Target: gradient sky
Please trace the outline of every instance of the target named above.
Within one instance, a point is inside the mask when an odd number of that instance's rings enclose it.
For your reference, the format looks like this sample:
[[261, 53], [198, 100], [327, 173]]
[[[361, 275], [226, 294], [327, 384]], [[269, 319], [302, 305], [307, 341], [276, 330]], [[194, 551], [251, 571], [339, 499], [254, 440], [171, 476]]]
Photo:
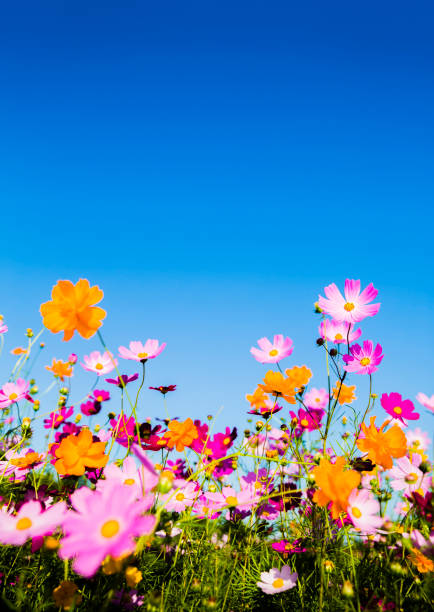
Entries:
[[[172, 415], [203, 417], [224, 407], [219, 422], [243, 426], [246, 408], [245, 393], [252, 391], [266, 369], [251, 358], [249, 349], [259, 337], [281, 332], [294, 339], [295, 352], [283, 365], [308, 363], [315, 372], [313, 386], [325, 386], [324, 359], [315, 342], [319, 320], [312, 313], [312, 304], [330, 281], [342, 286], [346, 276], [379, 287], [380, 315], [363, 323], [364, 337], [381, 342], [386, 355], [374, 382], [375, 392], [398, 391], [413, 400], [418, 391], [434, 394], [433, 370], [434, 72], [433, 7], [431, 2], [366, 2], [361, 5], [345, 2], [233, 2], [53, 1], [4, 4], [0, 22], [1, 129], [0, 166], [2, 290], [0, 308], [9, 326], [1, 374], [7, 380], [11, 348], [24, 342], [24, 328], [41, 329], [38, 309], [58, 279], [86, 277], [103, 288], [108, 316], [102, 331], [112, 350], [133, 339], [160, 338], [169, 346], [149, 368], [149, 385], [177, 383], [178, 391], [169, 398]], [[46, 348], [39, 366], [76, 351], [80, 356], [100, 347], [97, 340], [64, 342], [45, 331]], [[143, 415], [162, 416], [160, 397], [148, 390], [141, 408]], [[72, 399], [77, 402], [94, 378], [76, 368]], [[362, 399], [368, 381], [352, 377]], [[37, 378], [41, 388], [50, 381], [48, 373]], [[426, 413], [421, 426], [433, 428]]]

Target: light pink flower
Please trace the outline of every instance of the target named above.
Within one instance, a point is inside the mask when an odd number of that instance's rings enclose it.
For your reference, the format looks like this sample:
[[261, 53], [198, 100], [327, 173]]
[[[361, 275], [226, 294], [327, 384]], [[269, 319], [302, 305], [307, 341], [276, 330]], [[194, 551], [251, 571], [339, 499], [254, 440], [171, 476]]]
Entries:
[[324, 409], [327, 407], [329, 400], [329, 394], [325, 388], [318, 389], [313, 388], [306, 392], [303, 396], [303, 401], [305, 405], [309, 408], [313, 408]]
[[428, 410], [434, 413], [434, 396], [433, 394], [430, 398], [425, 394], [421, 392], [419, 392], [416, 397], [417, 400]]
[[419, 469], [422, 459], [421, 455], [414, 453], [411, 462], [407, 455], [396, 460], [394, 467], [389, 471], [389, 475], [392, 480], [391, 485], [393, 490], [403, 491], [403, 494], [409, 496], [414, 492], [420, 489], [423, 491], [422, 495], [429, 489], [431, 482], [431, 478], [427, 476]]
[[155, 516], [142, 514], [147, 508], [146, 501], [135, 501], [136, 491], [131, 488], [115, 483], [110, 487], [105, 487], [100, 491], [96, 491], [83, 487], [75, 491], [70, 497], [74, 511], [68, 512], [62, 525], [66, 536], [61, 540], [59, 555], [62, 559], [74, 558], [73, 567], [76, 572], [86, 577], [93, 576], [106, 556], [118, 557], [135, 551], [136, 545], [135, 538], [144, 535], [151, 533], [155, 525]]
[[333, 319], [327, 319], [322, 321], [319, 327], [319, 334], [323, 339], [336, 344], [345, 344], [354, 342], [361, 336], [362, 332], [361, 328], [357, 328], [345, 321], [340, 322]]
[[3, 544], [23, 545], [28, 539], [47, 535], [53, 532], [56, 528], [62, 524], [64, 515], [66, 510], [66, 504], [62, 502], [57, 503], [43, 512], [40, 501], [30, 501], [23, 504], [19, 510], [15, 515], [4, 510], [0, 511], [0, 542]]
[[383, 523], [383, 519], [379, 516], [380, 508], [380, 504], [368, 490], [364, 489], [354, 489], [348, 499], [347, 512], [355, 528], [366, 534], [374, 533]]
[[11, 382], [5, 383], [2, 387], [0, 391], [0, 408], [5, 408], [9, 406], [13, 403], [17, 402], [23, 399], [31, 399], [28, 394], [29, 388], [29, 383], [23, 379], [19, 378], [15, 382]]
[[166, 342], [159, 345], [159, 341], [155, 339], [148, 339], [144, 345], [139, 341], [131, 341], [129, 345], [129, 349], [123, 346], [119, 346], [119, 354], [121, 358], [137, 361], [144, 363], [149, 359], [154, 359], [163, 351], [166, 346]]
[[260, 338], [257, 342], [260, 348], [252, 347], [250, 351], [256, 360], [261, 363], [277, 363], [282, 359], [292, 354], [293, 350], [292, 346], [294, 342], [288, 337], [285, 338], [281, 333], [274, 336], [273, 342], [270, 342], [267, 337]]
[[174, 485], [175, 491], [161, 497], [160, 500], [164, 507], [167, 511], [182, 512], [188, 507], [192, 506], [200, 495], [200, 489], [199, 484], [193, 481], [187, 482], [181, 479], [179, 480], [175, 480]]
[[360, 280], [354, 280], [346, 279], [344, 292], [346, 297], [343, 297], [336, 285], [333, 283], [324, 288], [327, 299], [319, 295], [318, 305], [324, 313], [328, 314], [337, 321], [345, 321], [349, 323], [356, 323], [361, 321], [368, 316], [373, 316], [378, 313], [380, 307], [380, 303], [374, 304], [368, 304], [377, 297], [378, 291], [371, 283], [360, 293]]
[[233, 488], [228, 486], [223, 488], [221, 492], [206, 492], [206, 498], [213, 502], [216, 508], [235, 507], [240, 510], [248, 510], [259, 501], [260, 495], [252, 485], [246, 485], [241, 491], [237, 491]]
[[[158, 477], [155, 471], [151, 477], [149, 472], [142, 466], [138, 469], [133, 457], [125, 458], [121, 467], [114, 463], [107, 465], [104, 469], [105, 480], [99, 479], [96, 488], [100, 490], [105, 487], [110, 486], [116, 483], [135, 490], [136, 498], [141, 498], [154, 487], [158, 484]], [[151, 505], [153, 500], [152, 498]]]
[[409, 448], [416, 447], [420, 448], [423, 450], [427, 450], [431, 443], [430, 435], [427, 432], [423, 431], [419, 428], [415, 428], [414, 430], [406, 430], [405, 434], [407, 439], [408, 446]]
[[2, 321], [0, 321], [0, 334], [6, 333], [8, 330], [8, 326]]
[[291, 569], [288, 565], [284, 565], [280, 570], [277, 568], [273, 568], [268, 572], [262, 572], [260, 576], [261, 580], [257, 582], [257, 586], [266, 594], [273, 594], [286, 591], [294, 587], [297, 582], [298, 576], [297, 572], [291, 573]]
[[106, 374], [110, 372], [117, 366], [118, 362], [111, 353], [107, 351], [101, 354], [101, 353], [97, 351], [93, 351], [90, 355], [84, 357], [84, 363], [81, 364], [84, 369], [91, 372], [95, 372], [99, 376]]
[[350, 350], [351, 354], [342, 356], [345, 363], [344, 370], [360, 374], [370, 374], [376, 371], [383, 358], [381, 345], [377, 344], [374, 349], [373, 341], [368, 340], [363, 341], [363, 348], [357, 344], [351, 345]]

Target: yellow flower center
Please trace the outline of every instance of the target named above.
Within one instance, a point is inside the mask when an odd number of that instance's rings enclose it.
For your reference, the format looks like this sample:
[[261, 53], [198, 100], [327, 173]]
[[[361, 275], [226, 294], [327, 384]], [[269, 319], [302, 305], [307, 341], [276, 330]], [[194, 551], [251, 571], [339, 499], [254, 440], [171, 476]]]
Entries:
[[308, 427], [309, 425], [308, 421], [306, 420], [308, 419], [302, 419], [300, 422], [300, 424], [304, 427]]
[[104, 364], [98, 363], [95, 365], [95, 369], [100, 370], [102, 370], [104, 366], [102, 365]]
[[317, 397], [316, 399], [315, 397], [315, 402], [319, 403], [321, 400], [321, 398]]
[[230, 437], [226, 437], [223, 441], [224, 444], [226, 445], [230, 444], [231, 440], [231, 438]]
[[120, 526], [118, 521], [113, 519], [105, 522], [102, 526], [100, 532], [101, 530], [101, 535], [106, 538], [110, 538], [114, 536], [119, 532]]
[[394, 413], [399, 415], [402, 414], [402, 408], [398, 406], [394, 407], [393, 411]]
[[284, 583], [284, 581], [280, 578], [278, 578], [273, 581], [272, 586], [277, 589], [283, 587]]
[[343, 338], [342, 334], [338, 333], [335, 335], [335, 339], [336, 341], [339, 340], [343, 340]]
[[148, 353], [144, 352], [140, 352], [142, 353], [138, 353], [138, 355], [137, 355], [140, 359], [144, 359], [148, 357]]
[[230, 506], [236, 506], [238, 503], [238, 501], [236, 497], [234, 496], [228, 496], [226, 499], [227, 504]]
[[360, 518], [362, 515], [362, 513], [359, 508], [355, 507], [352, 508], [352, 513], [355, 518]]
[[14, 392], [9, 395], [9, 400], [14, 401], [18, 397], [17, 393]]
[[183, 501], [185, 498], [184, 494], [181, 492], [179, 492], [176, 496], [176, 500], [179, 501]]
[[353, 310], [355, 307], [354, 303], [350, 302], [348, 302], [344, 305], [344, 309], [349, 312]]
[[29, 528], [32, 526], [32, 522], [29, 518], [25, 517], [19, 519], [16, 524], [16, 529], [19, 530], [24, 530]]
[[416, 482], [418, 478], [418, 477], [416, 473], [411, 473], [407, 475], [406, 474], [405, 480], [408, 484], [412, 484]]
[[127, 479], [123, 481], [125, 482], [123, 484], [127, 485], [131, 485], [135, 484], [135, 480], [132, 478], [127, 478]]
[[255, 482], [254, 484], [254, 488], [257, 490], [262, 488], [262, 484], [259, 482]]
[[96, 401], [100, 402], [99, 403], [103, 402], [103, 398], [100, 394], [96, 399]]
[[203, 512], [206, 516], [207, 515], [209, 514], [209, 510], [211, 510], [207, 507], [203, 507]]
[[366, 357], [365, 357], [360, 360], [360, 364], [363, 366], [366, 366], [370, 364], [371, 362], [370, 358]]
[[278, 355], [278, 351], [277, 349], [273, 349], [269, 352], [269, 356], [273, 357], [277, 355]]

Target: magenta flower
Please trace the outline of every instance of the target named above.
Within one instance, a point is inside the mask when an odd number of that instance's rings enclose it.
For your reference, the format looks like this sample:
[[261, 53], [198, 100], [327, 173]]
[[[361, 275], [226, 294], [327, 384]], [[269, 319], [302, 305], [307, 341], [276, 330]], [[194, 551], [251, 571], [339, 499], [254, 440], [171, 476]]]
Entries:
[[166, 342], [159, 345], [159, 341], [155, 339], [148, 339], [144, 345], [139, 341], [131, 341], [129, 345], [129, 349], [123, 346], [119, 346], [119, 354], [121, 358], [137, 361], [144, 363], [149, 359], [154, 359], [163, 351], [166, 346]]
[[321, 420], [324, 414], [324, 410], [320, 409], [312, 409], [306, 410], [300, 408], [297, 416], [292, 410], [290, 413], [291, 418], [296, 419], [297, 423], [295, 435], [299, 436], [305, 431], [313, 431], [318, 429], [321, 425]]
[[117, 385], [118, 387], [122, 389], [129, 383], [134, 381], [138, 379], [138, 373], [135, 374], [131, 376], [124, 374], [120, 376], [115, 379], [106, 379], [106, 382]]
[[107, 351], [101, 354], [99, 351], [94, 351], [89, 355], [84, 357], [84, 364], [81, 364], [84, 369], [88, 371], [96, 373], [99, 376], [106, 374], [110, 372], [116, 367], [118, 363], [111, 353]]
[[273, 400], [265, 400], [264, 404], [249, 411], [248, 410], [248, 414], [252, 414], [260, 416], [267, 420], [271, 415], [276, 413], [282, 410], [282, 406], [278, 404]]
[[73, 415], [74, 410], [72, 406], [69, 408], [63, 407], [59, 410], [50, 413], [49, 417], [43, 421], [44, 425], [44, 428], [49, 429], [58, 429], [67, 419]]
[[99, 402], [91, 400], [81, 404], [80, 409], [82, 413], [86, 416], [91, 416], [99, 413], [101, 409], [101, 405]]
[[294, 587], [297, 582], [298, 576], [297, 572], [291, 573], [291, 569], [288, 565], [284, 565], [281, 570], [273, 568], [268, 572], [262, 572], [260, 575], [261, 580], [257, 582], [257, 586], [266, 594], [273, 594], [286, 591]]
[[74, 510], [67, 513], [63, 522], [63, 529], [66, 536], [62, 539], [59, 555], [62, 559], [74, 558], [73, 567], [76, 572], [86, 577], [90, 577], [95, 574], [105, 557], [109, 555], [115, 558], [134, 552], [136, 547], [135, 538], [144, 535], [150, 534], [155, 527], [155, 517], [151, 515], [143, 516], [143, 512], [148, 509], [146, 501], [135, 501], [136, 492], [134, 488], [129, 488], [115, 482], [112, 486], [106, 486], [100, 491], [93, 491], [85, 487], [76, 490], [70, 499]]
[[23, 545], [28, 539], [33, 538], [41, 537], [52, 533], [56, 528], [62, 524], [66, 509], [66, 504], [62, 502], [57, 503], [43, 511], [40, 501], [30, 501], [23, 504], [15, 515], [11, 514], [3, 509], [0, 513], [0, 542], [3, 544], [11, 544], [19, 546]]
[[355, 528], [366, 534], [374, 533], [383, 524], [383, 520], [379, 515], [380, 509], [380, 505], [376, 498], [366, 489], [359, 490], [354, 488], [348, 499], [347, 513]]
[[115, 419], [111, 419], [110, 422], [112, 429], [112, 436], [115, 437], [116, 441], [123, 446], [128, 446], [129, 438], [134, 438], [136, 431], [136, 426], [135, 421], [133, 416], [131, 416], [127, 419], [124, 414]]
[[256, 360], [261, 363], [277, 363], [282, 359], [292, 354], [293, 350], [292, 346], [294, 342], [288, 337], [284, 338], [285, 337], [281, 334], [274, 335], [273, 343], [269, 341], [266, 337], [260, 338], [257, 342], [260, 348], [251, 347], [250, 351]]
[[363, 348], [357, 344], [352, 345], [350, 348], [351, 355], [344, 355], [343, 360], [345, 363], [344, 369], [348, 372], [353, 372], [359, 374], [370, 374], [376, 371], [383, 358], [381, 345], [377, 344], [374, 350], [373, 342], [369, 340], [365, 340], [363, 343]]
[[324, 313], [328, 314], [337, 321], [345, 321], [349, 323], [356, 323], [361, 321], [368, 316], [373, 316], [377, 314], [380, 307], [380, 303], [374, 304], [368, 304], [378, 295], [378, 290], [374, 288], [371, 282], [360, 294], [360, 280], [354, 280], [346, 279], [344, 292], [346, 297], [343, 297], [336, 285], [333, 283], [325, 287], [324, 291], [328, 299], [319, 296], [318, 305]]
[[12, 404], [21, 400], [26, 399], [30, 401], [33, 401], [28, 393], [29, 389], [29, 383], [23, 379], [19, 378], [15, 382], [11, 382], [5, 383], [2, 387], [0, 391], [0, 408], [6, 408]]
[[78, 358], [76, 354], [75, 353], [71, 353], [68, 358], [68, 362], [72, 365], [76, 364], [78, 360]]
[[272, 546], [273, 550], [280, 553], [285, 557], [292, 554], [296, 553], [305, 552], [306, 548], [301, 547], [300, 544], [301, 540], [298, 539], [293, 541], [292, 543], [284, 539], [278, 542], [273, 543]]
[[429, 397], [425, 394], [421, 392], [419, 392], [416, 397], [416, 398], [425, 408], [433, 413], [434, 413], [434, 394], [430, 397]]
[[418, 413], [414, 412], [415, 408], [413, 402], [410, 400], [403, 400], [401, 394], [393, 392], [388, 395], [384, 393], [381, 397], [381, 405], [389, 415], [398, 420], [406, 426], [406, 423], [404, 419], [409, 420], [417, 420], [420, 416]]
[[93, 391], [94, 402], [95, 401], [99, 403], [102, 403], [106, 401], [110, 400], [110, 394], [108, 391], [102, 390], [97, 390], [97, 389]]
[[342, 344], [351, 343], [357, 340], [361, 336], [362, 332], [361, 328], [356, 328], [348, 322], [344, 321], [337, 321], [333, 319], [327, 319], [322, 321], [319, 327], [319, 334], [323, 339], [336, 344]]
[[329, 400], [329, 396], [328, 391], [324, 388], [319, 389], [313, 388], [306, 392], [303, 396], [303, 401], [305, 405], [309, 408], [324, 409], [327, 407]]

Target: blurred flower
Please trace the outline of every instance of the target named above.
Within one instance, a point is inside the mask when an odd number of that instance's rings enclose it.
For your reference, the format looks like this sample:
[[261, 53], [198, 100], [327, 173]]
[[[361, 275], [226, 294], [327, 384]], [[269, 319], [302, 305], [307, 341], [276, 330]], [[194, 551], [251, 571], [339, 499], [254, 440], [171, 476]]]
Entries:
[[333, 390], [333, 395], [334, 399], [337, 399], [339, 404], [342, 405], [346, 403], [349, 404], [357, 398], [354, 393], [356, 386], [347, 386], [339, 381], [337, 381]]
[[128, 587], [132, 588], [138, 584], [139, 584], [142, 579], [142, 572], [139, 571], [136, 567], [132, 566], [128, 566], [125, 571], [126, 582]]
[[149, 387], [149, 389], [158, 391], [163, 395], [167, 394], [169, 392], [175, 391], [176, 389], [176, 385], [168, 385], [170, 386], [151, 387]]
[[6, 333], [8, 331], [8, 327], [3, 321], [3, 316], [0, 320], [0, 334]]
[[358, 374], [370, 374], [376, 371], [383, 358], [381, 345], [377, 344], [374, 350], [373, 342], [369, 340], [365, 340], [363, 343], [363, 348], [357, 344], [352, 345], [350, 348], [351, 355], [344, 355], [343, 360], [345, 363], [344, 369], [348, 372], [354, 372]]
[[278, 334], [274, 336], [273, 342], [270, 342], [266, 337], [260, 338], [257, 342], [260, 348], [260, 349], [253, 347], [249, 350], [255, 359], [261, 363], [277, 363], [282, 359], [291, 355], [293, 351], [292, 347], [293, 343], [289, 337], [284, 338], [283, 334]]
[[72, 365], [75, 365], [73, 364], [77, 363], [78, 359], [77, 355], [75, 353], [71, 353], [68, 358], [68, 362]]
[[53, 598], [56, 606], [63, 609], [68, 610], [73, 606], [79, 606], [82, 600], [82, 596], [77, 593], [78, 587], [74, 582], [67, 580], [60, 582], [60, 585], [53, 590]]
[[65, 377], [71, 377], [73, 374], [73, 370], [72, 365], [68, 362], [64, 362], [61, 360], [57, 360], [53, 358], [51, 366], [45, 366], [46, 370], [51, 371], [53, 375], [63, 381]]
[[348, 499], [347, 512], [354, 526], [364, 534], [374, 533], [384, 522], [379, 514], [380, 510], [380, 505], [376, 498], [367, 490], [365, 489], [360, 490], [354, 489]]
[[417, 400], [428, 410], [434, 413], [434, 396], [433, 394], [430, 398], [425, 394], [421, 392], [419, 392], [416, 397]]
[[328, 391], [324, 388], [319, 389], [313, 388], [303, 395], [303, 400], [304, 404], [309, 408], [322, 409], [326, 408], [328, 404], [329, 400], [329, 396]]
[[3, 508], [0, 512], [0, 542], [3, 544], [13, 544], [17, 546], [21, 546], [29, 539], [51, 534], [57, 526], [61, 525], [66, 509], [66, 503], [60, 502], [43, 511], [40, 501], [30, 501], [23, 504], [15, 515], [8, 512]]
[[331, 512], [334, 519], [337, 519], [342, 512], [346, 512], [348, 504], [348, 499], [351, 493], [360, 483], [360, 474], [354, 470], [344, 470], [345, 461], [345, 457], [337, 457], [334, 464], [325, 458], [322, 458], [319, 465], [313, 469], [313, 473], [316, 483], [319, 488], [314, 494], [313, 501], [321, 506], [325, 506], [332, 502]]
[[346, 297], [344, 298], [334, 282], [324, 289], [327, 299], [319, 296], [318, 304], [322, 311], [330, 316], [337, 321], [345, 321], [349, 323], [354, 323], [362, 321], [366, 317], [376, 315], [380, 308], [380, 303], [374, 304], [368, 304], [377, 296], [378, 292], [371, 283], [360, 293], [360, 280], [354, 280], [346, 279], [344, 292]]
[[63, 407], [58, 410], [51, 413], [47, 419], [44, 419], [44, 427], [47, 429], [58, 429], [73, 413], [73, 407], [68, 408]]
[[409, 448], [419, 448], [422, 450], [426, 450], [431, 443], [430, 435], [426, 432], [423, 431], [419, 428], [412, 430], [406, 429], [406, 435]]
[[70, 281], [61, 280], [53, 287], [51, 296], [52, 300], [41, 305], [40, 309], [44, 326], [54, 333], [64, 331], [64, 341], [70, 340], [76, 331], [84, 338], [89, 338], [93, 336], [102, 324], [102, 320], [107, 315], [104, 310], [93, 305], [102, 300], [104, 293], [96, 286], [90, 287], [89, 281], [81, 278], [75, 285]]
[[381, 404], [385, 411], [392, 417], [401, 421], [406, 426], [405, 420], [417, 420], [420, 416], [418, 413], [414, 412], [415, 408], [413, 402], [410, 400], [403, 400], [401, 394], [393, 392], [388, 395], [384, 393], [381, 397]]
[[257, 586], [266, 594], [273, 594], [286, 591], [294, 587], [297, 582], [298, 576], [297, 572], [291, 573], [291, 569], [288, 565], [284, 565], [281, 569], [273, 568], [268, 572], [263, 572], [260, 574], [261, 580], [257, 582]]
[[84, 363], [81, 364], [84, 369], [91, 372], [95, 372], [99, 376], [106, 374], [110, 372], [117, 366], [118, 362], [111, 353], [107, 351], [101, 354], [99, 351], [94, 351], [89, 355], [84, 357]]
[[79, 476], [84, 474], [86, 468], [97, 468], [104, 467], [108, 461], [108, 456], [104, 454], [104, 451], [106, 443], [100, 442], [93, 442], [92, 433], [87, 429], [82, 429], [78, 435], [72, 434], [63, 439], [55, 452], [57, 460], [54, 466], [59, 475], [74, 475]]
[[28, 350], [21, 347], [16, 347], [10, 351], [12, 355], [19, 356], [17, 355], [22, 355], [28, 353]]
[[101, 403], [110, 400], [110, 392], [103, 390], [99, 390], [97, 389], [93, 391], [94, 402], [95, 401]]
[[409, 557], [410, 561], [414, 564], [420, 573], [426, 573], [434, 571], [434, 562], [427, 557], [425, 555], [415, 548], [412, 548], [412, 552]]
[[[252, 414], [260, 416], [267, 421], [271, 415], [276, 413], [282, 410], [282, 406], [281, 406], [275, 401], [270, 400], [266, 399], [264, 404], [249, 411], [248, 410], [248, 414]], [[265, 394], [264, 397], [268, 397]]]
[[361, 328], [356, 329], [349, 323], [345, 321], [340, 322], [333, 319], [324, 319], [319, 326], [319, 334], [323, 339], [336, 344], [345, 344], [354, 342], [361, 336], [362, 332]]
[[397, 425], [393, 425], [386, 433], [383, 429], [389, 424], [390, 420], [384, 422], [378, 430], [375, 424], [376, 417], [371, 417], [369, 428], [363, 422], [361, 426], [361, 434], [356, 442], [357, 446], [362, 452], [366, 452], [368, 458], [385, 469], [390, 469], [393, 465], [393, 458], [399, 458], [405, 456], [407, 449], [406, 438], [403, 432]]
[[115, 379], [105, 379], [108, 383], [117, 385], [118, 387], [122, 389], [129, 383], [134, 381], [138, 379], [138, 373], [135, 374], [131, 376], [124, 374], [120, 376]]
[[29, 401], [33, 401], [29, 393], [29, 383], [22, 378], [18, 378], [15, 382], [11, 382], [5, 383], [2, 387], [0, 391], [0, 408], [6, 408], [12, 404], [18, 402], [23, 399], [27, 399]]
[[273, 550], [280, 553], [285, 557], [289, 555], [306, 551], [306, 548], [300, 547], [300, 540], [294, 540], [292, 543], [284, 539], [280, 541], [273, 543], [272, 546]]
[[163, 351], [166, 346], [166, 342], [159, 345], [159, 341], [154, 339], [148, 339], [144, 345], [139, 341], [131, 341], [129, 345], [129, 349], [123, 346], [119, 346], [119, 356], [125, 359], [139, 361], [144, 363], [149, 359], [153, 359], [159, 355]]
[[167, 446], [170, 450], [176, 446], [176, 451], [183, 451], [185, 446], [190, 446], [193, 441], [198, 437], [198, 431], [191, 418], [189, 418], [182, 422], [171, 420], [168, 425], [169, 431], [166, 432], [163, 437], [167, 439]]

